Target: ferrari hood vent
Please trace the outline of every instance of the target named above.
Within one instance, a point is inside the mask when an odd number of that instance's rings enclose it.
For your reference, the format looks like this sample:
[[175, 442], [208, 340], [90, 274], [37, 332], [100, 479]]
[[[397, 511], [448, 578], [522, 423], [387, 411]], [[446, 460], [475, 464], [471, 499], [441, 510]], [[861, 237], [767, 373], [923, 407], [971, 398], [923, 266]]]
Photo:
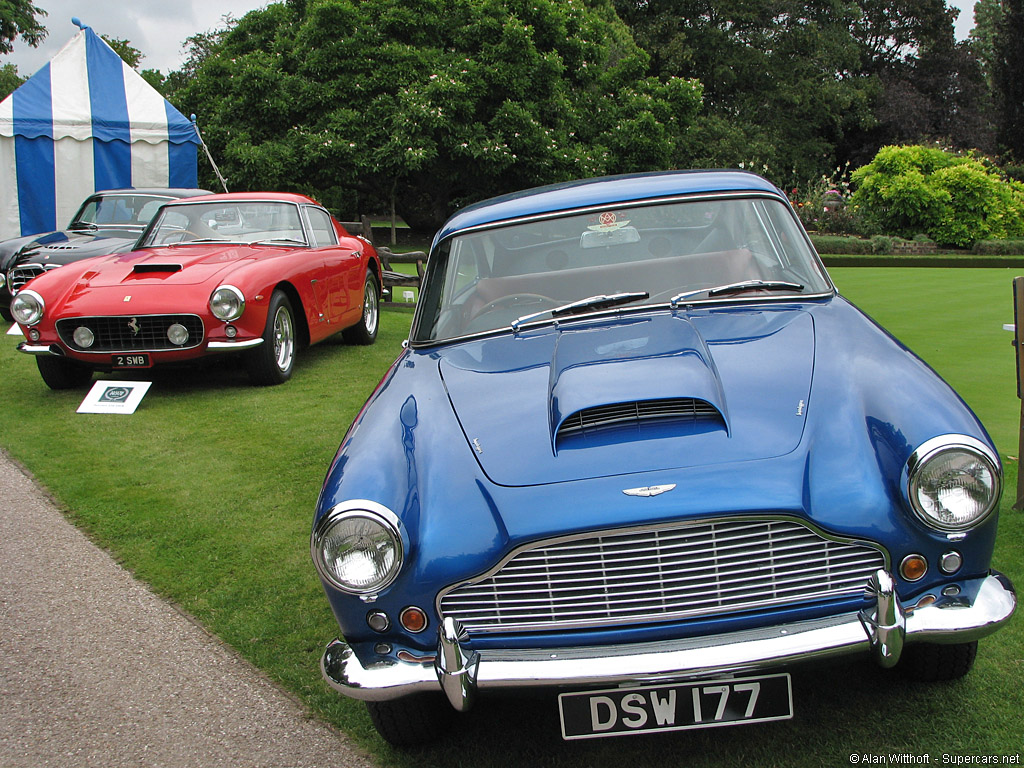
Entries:
[[725, 428], [724, 420], [719, 410], [705, 400], [693, 398], [673, 398], [627, 402], [588, 408], [576, 412], [567, 417], [559, 427], [556, 441], [577, 435], [591, 435], [599, 431], [642, 426], [646, 423], [671, 423], [676, 426], [693, 426], [702, 425]]
[[148, 262], [136, 264], [133, 269], [133, 274], [158, 273], [174, 273], [182, 270], [182, 264], [168, 264], [150, 263]]

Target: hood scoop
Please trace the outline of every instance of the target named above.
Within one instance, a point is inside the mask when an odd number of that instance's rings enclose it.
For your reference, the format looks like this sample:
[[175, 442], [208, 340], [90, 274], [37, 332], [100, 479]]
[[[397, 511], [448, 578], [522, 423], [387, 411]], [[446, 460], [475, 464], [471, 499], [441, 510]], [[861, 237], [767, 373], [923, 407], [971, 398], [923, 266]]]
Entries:
[[136, 264], [133, 269], [133, 274], [169, 273], [174, 273], [182, 270], [182, 264], [165, 264], [147, 262]]
[[556, 437], [556, 448], [582, 447], [589, 442], [605, 439], [624, 440], [652, 437], [669, 430], [676, 434], [696, 434], [718, 429], [725, 430], [726, 426], [722, 413], [712, 403], [696, 398], [669, 398], [626, 402], [583, 409], [568, 416], [560, 425]]

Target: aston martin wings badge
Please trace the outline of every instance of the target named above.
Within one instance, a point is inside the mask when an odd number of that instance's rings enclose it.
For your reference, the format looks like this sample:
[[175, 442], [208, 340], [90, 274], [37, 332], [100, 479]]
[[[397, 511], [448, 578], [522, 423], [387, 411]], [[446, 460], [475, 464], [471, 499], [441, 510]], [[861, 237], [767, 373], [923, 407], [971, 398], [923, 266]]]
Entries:
[[631, 496], [647, 497], [659, 495], [672, 490], [676, 488], [676, 484], [666, 484], [664, 485], [659, 485], [627, 489], [622, 490], [624, 494]]

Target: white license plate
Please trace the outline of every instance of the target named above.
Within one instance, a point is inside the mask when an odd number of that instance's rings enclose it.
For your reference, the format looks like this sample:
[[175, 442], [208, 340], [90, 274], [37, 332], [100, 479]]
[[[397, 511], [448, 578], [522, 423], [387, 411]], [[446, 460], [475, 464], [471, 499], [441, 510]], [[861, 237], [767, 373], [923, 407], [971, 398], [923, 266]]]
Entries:
[[730, 679], [559, 694], [559, 709], [563, 739], [572, 740], [722, 726], [790, 719], [793, 715], [793, 707], [790, 674], [783, 673], [756, 678]]

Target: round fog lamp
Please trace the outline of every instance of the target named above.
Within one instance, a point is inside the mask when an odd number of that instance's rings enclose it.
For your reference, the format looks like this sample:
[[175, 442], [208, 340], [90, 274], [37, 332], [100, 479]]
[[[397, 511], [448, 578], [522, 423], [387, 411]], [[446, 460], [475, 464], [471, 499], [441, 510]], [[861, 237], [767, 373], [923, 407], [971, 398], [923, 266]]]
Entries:
[[376, 632], [382, 633], [387, 631], [390, 627], [390, 620], [385, 612], [379, 611], [372, 611], [367, 616], [367, 623], [370, 628]]
[[225, 333], [227, 337], [232, 339], [237, 336], [237, 330], [233, 325], [229, 325], [225, 327]]
[[943, 554], [940, 560], [940, 569], [946, 574], [952, 574], [959, 570], [963, 563], [963, 559], [961, 554], [954, 550], [952, 550]]
[[179, 323], [174, 323], [167, 329], [167, 336], [170, 342], [178, 346], [184, 345], [189, 340], [189, 334], [186, 327]]
[[402, 610], [400, 617], [400, 622], [405, 629], [412, 633], [418, 633], [426, 629], [428, 622], [427, 616], [423, 610], [415, 606], [410, 606]]
[[89, 348], [95, 343], [95, 335], [87, 326], [78, 326], [73, 333], [73, 340], [78, 347], [85, 349]]
[[912, 554], [905, 557], [900, 566], [900, 574], [906, 581], [913, 582], [918, 581], [926, 575], [928, 568], [927, 561], [923, 556], [916, 554]]

